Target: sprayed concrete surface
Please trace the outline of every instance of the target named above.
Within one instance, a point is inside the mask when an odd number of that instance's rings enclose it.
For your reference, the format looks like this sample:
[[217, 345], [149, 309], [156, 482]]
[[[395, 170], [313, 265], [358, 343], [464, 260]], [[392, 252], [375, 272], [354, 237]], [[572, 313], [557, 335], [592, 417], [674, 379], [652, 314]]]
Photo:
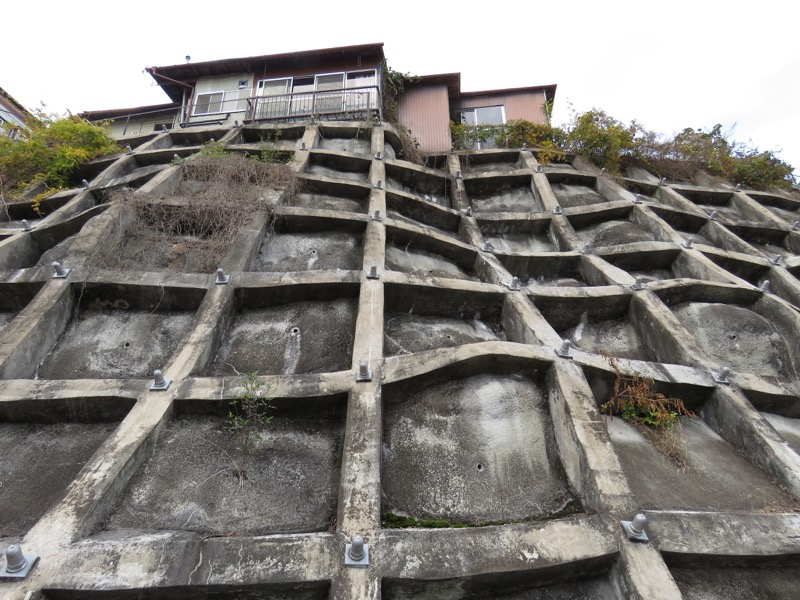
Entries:
[[356, 309], [355, 299], [341, 299], [328, 302], [300, 302], [263, 309], [246, 310], [237, 314], [218, 352], [210, 372], [217, 376], [256, 372], [262, 375], [329, 372], [348, 369], [350, 365], [355, 331]]
[[308, 172], [314, 175], [337, 179], [341, 179], [360, 182], [365, 182], [367, 179], [367, 172], [351, 171], [345, 171], [318, 164], [313, 164], [308, 167]]
[[672, 310], [688, 331], [692, 333], [704, 351], [719, 361], [719, 366], [729, 366], [734, 371], [739, 371], [757, 375], [781, 377], [794, 379], [798, 377], [789, 346], [786, 340], [768, 320], [756, 313], [743, 307], [718, 303], [691, 302], [677, 305]]
[[131, 482], [121, 502], [104, 527], [108, 530], [132, 529], [141, 530], [185, 530], [205, 533], [251, 535], [270, 533], [319, 531], [328, 529], [335, 514], [344, 425], [343, 421], [316, 419], [296, 419], [276, 417], [262, 432], [254, 434], [246, 452], [241, 438], [224, 429], [225, 419], [220, 417], [182, 419], [173, 421], [156, 446], [153, 455]]
[[44, 512], [61, 500], [68, 486], [95, 451], [116, 428], [116, 423], [4, 424], [0, 425], [0, 437], [3, 441], [3, 450], [0, 454], [0, 507], [0, 538], [22, 536], [41, 517]]
[[800, 585], [800, 573], [796, 567], [780, 567], [722, 568], [711, 568], [704, 566], [700, 568], [672, 568], [671, 572], [685, 600], [795, 600], [798, 596], [798, 589]]
[[358, 154], [370, 154], [370, 145], [369, 141], [361, 138], [328, 138], [320, 137], [318, 144], [318, 148], [325, 150], [334, 150]]
[[475, 279], [454, 263], [439, 255], [418, 250], [412, 251], [387, 245], [385, 257], [386, 269], [409, 273], [427, 277], [437, 277], [463, 279]]
[[522, 376], [480, 375], [413, 390], [386, 389], [384, 393], [383, 485], [384, 499], [382, 511], [424, 519], [442, 519], [456, 524], [543, 518], [563, 510], [573, 502], [573, 496], [563, 478], [546, 399], [539, 386]]
[[580, 207], [603, 203], [608, 201], [596, 191], [588, 186], [581, 185], [556, 183], [551, 185], [552, 190], [561, 206], [565, 208]]
[[628, 221], [613, 220], [595, 224], [577, 231], [578, 236], [585, 244], [595, 247], [603, 247], [647, 241], [653, 241], [653, 236], [648, 232], [636, 225]]
[[800, 419], [787, 417], [779, 415], [767, 413], [761, 413], [765, 418], [786, 441], [794, 451], [800, 454]]
[[597, 353], [602, 351], [610, 356], [638, 360], [654, 360], [654, 354], [646, 345], [642, 336], [637, 329], [628, 319], [624, 318], [594, 322], [588, 322], [587, 313], [584, 313], [578, 325], [561, 333], [562, 338], [569, 338], [575, 346], [588, 352]]
[[659, 451], [637, 427], [615, 417], [606, 417], [609, 433], [631, 487], [640, 505], [645, 509], [726, 511], [746, 510], [751, 511], [787, 510], [793, 506], [791, 499], [770, 479], [715, 433], [699, 418], [681, 417], [681, 428], [676, 431], [678, 448], [682, 448], [686, 466], [682, 466]]
[[265, 239], [251, 268], [252, 271], [271, 272], [284, 272], [314, 270], [360, 270], [362, 265], [362, 240], [360, 235], [338, 232], [319, 232], [274, 234]]
[[472, 209], [477, 212], [537, 212], [542, 209], [539, 208], [533, 193], [529, 187], [517, 187], [505, 190], [495, 195], [489, 195], [478, 198], [471, 198]]
[[119, 378], [149, 378], [155, 369], [161, 369], [189, 329], [193, 315], [185, 312], [155, 312], [112, 310], [83, 310], [69, 325], [66, 331], [50, 353], [44, 359], [34, 375], [44, 379]]
[[385, 354], [389, 356], [421, 352], [435, 348], [448, 347], [477, 342], [504, 339], [500, 323], [487, 323], [478, 319], [465, 320], [441, 317], [431, 317], [406, 314], [388, 313], [385, 331]]
[[294, 206], [318, 209], [334, 210], [350, 212], [365, 213], [365, 204], [349, 198], [328, 195], [303, 192], [299, 192], [294, 197], [291, 203]]
[[531, 253], [552, 252], [556, 250], [555, 246], [546, 233], [537, 234], [533, 233], [515, 234], [510, 233], [506, 234], [499, 234], [485, 239], [492, 245], [494, 251], [504, 253]]
[[[539, 586], [535, 583], [514, 585], [501, 581], [492, 581], [491, 584], [468, 581], [451, 580], [424, 582], [384, 582], [382, 600], [564, 600], [610, 600], [620, 597], [606, 577], [595, 577], [582, 581], [560, 583]], [[518, 580], [520, 576], [515, 576], [514, 581]]]
[[113, 590], [49, 590], [42, 596], [43, 600], [212, 600], [326, 600], [329, 596], [329, 587], [328, 582], [296, 583], [286, 584], [282, 583], [250, 585], [198, 586], [173, 587], [162, 589], [157, 588]]

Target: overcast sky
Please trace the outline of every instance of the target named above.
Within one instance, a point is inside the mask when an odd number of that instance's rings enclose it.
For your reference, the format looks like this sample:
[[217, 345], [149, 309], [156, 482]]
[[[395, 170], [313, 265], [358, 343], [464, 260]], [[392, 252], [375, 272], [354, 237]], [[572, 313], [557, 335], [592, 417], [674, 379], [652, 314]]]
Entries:
[[129, 3], [41, 0], [35, 3], [15, 2], [0, 9], [2, 18], [0, 86], [29, 108], [44, 102], [50, 111], [108, 109], [166, 102], [168, 98], [142, 69], [185, 62], [184, 56], [201, 61], [384, 41], [388, 63], [397, 70], [419, 74], [461, 72], [464, 91], [557, 83], [554, 124], [566, 123], [571, 113], [597, 107], [626, 122], [635, 119], [650, 129], [671, 135], [685, 127], [708, 128], [720, 122], [733, 138], [773, 151], [800, 171], [800, 8], [798, 0], [746, 2], [699, 0], [658, 3], [640, 1], [498, 2], [443, 2], [408, 0], [397, 2], [341, 2], [306, 0], [299, 2], [180, 2], [141, 0]]

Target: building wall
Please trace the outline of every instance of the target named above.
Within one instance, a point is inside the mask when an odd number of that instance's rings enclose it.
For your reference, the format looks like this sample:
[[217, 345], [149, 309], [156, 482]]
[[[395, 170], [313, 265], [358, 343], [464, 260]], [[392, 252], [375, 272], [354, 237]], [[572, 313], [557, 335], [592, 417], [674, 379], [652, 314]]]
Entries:
[[411, 131], [411, 135], [417, 139], [423, 152], [446, 152], [451, 149], [452, 143], [449, 125], [450, 119], [450, 112], [447, 86], [443, 84], [415, 86], [405, 91], [399, 101], [398, 115], [400, 123]]
[[458, 109], [484, 107], [501, 105], [505, 106], [506, 120], [525, 119], [535, 123], [546, 123], [546, 116], [543, 109], [545, 98], [544, 91], [484, 96], [473, 96], [463, 97], [453, 103], [453, 108]]

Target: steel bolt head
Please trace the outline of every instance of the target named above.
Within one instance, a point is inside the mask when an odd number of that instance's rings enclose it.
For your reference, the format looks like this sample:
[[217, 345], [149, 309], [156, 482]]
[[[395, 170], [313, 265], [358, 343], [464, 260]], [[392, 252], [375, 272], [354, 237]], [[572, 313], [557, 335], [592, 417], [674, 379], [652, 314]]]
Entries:
[[351, 559], [358, 561], [363, 559], [365, 554], [364, 545], [364, 539], [361, 535], [356, 535], [351, 538], [351, 547], [349, 551], [349, 555]]
[[28, 562], [23, 554], [21, 546], [17, 544], [11, 544], [6, 550], [6, 563], [7, 561], [6, 571], [10, 573], [16, 573], [24, 569]]

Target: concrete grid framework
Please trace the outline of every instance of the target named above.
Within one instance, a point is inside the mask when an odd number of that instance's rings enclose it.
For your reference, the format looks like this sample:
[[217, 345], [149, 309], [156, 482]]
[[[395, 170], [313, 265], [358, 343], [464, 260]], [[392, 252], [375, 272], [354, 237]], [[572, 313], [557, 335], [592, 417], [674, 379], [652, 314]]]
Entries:
[[[255, 213], [220, 264], [231, 283], [216, 285], [214, 274], [96, 268], [89, 260], [120, 218], [121, 203], [106, 204], [109, 190], [126, 186], [173, 203], [184, 160], [213, 138], [232, 151], [257, 151], [269, 126], [170, 132], [133, 140], [131, 153], [99, 160], [84, 169], [89, 188], [57, 194], [45, 201], [42, 220], [24, 206], [9, 207], [1, 248], [4, 327], [0, 338], [1, 412], [7, 445], [3, 465], [3, 547], [16, 542], [41, 558], [26, 580], [0, 582], [0, 596], [11, 598], [477, 598], [731, 597], [732, 591], [758, 597], [792, 597], [799, 544], [800, 432], [795, 354], [800, 341], [798, 236], [793, 225], [800, 202], [785, 196], [660, 183], [646, 172], [617, 182], [577, 162], [542, 167], [527, 149], [440, 156], [423, 168], [395, 158], [400, 141], [390, 125], [322, 124], [283, 126], [279, 146], [296, 151], [292, 164], [306, 185], [293, 203], [279, 207], [275, 233], [270, 236], [267, 213]], [[653, 377], [655, 388], [682, 398], [699, 417], [684, 419], [685, 467], [663, 457], [635, 427], [598, 412], [619, 374]], [[242, 393], [242, 377], [225, 369], [228, 361], [255, 367], [277, 406], [267, 483], [251, 491], [258, 464], [230, 465], [217, 430], [228, 403]], [[481, 527], [387, 528], [387, 513]], [[345, 545], [356, 534], [369, 543], [369, 567], [345, 566]], [[645, 511], [650, 544], [629, 541], [619, 522]], [[226, 489], [214, 511], [204, 504], [211, 482]], [[153, 368], [163, 368], [170, 388], [151, 392]], [[54, 259], [70, 270], [63, 278], [52, 278]], [[254, 513], [240, 498], [266, 498]], [[558, 355], [565, 337], [574, 340], [568, 356]], [[258, 329], [265, 318], [276, 330]]]

